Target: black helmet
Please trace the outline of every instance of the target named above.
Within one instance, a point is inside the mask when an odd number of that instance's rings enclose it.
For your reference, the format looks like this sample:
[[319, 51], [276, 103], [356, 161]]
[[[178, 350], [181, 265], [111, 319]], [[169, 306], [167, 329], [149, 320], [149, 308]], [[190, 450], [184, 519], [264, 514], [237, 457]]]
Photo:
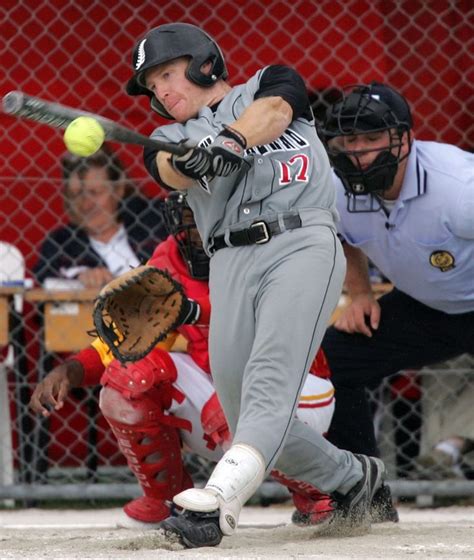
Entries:
[[[172, 120], [173, 118], [145, 85], [144, 78], [145, 71], [160, 64], [182, 57], [190, 57], [190, 62], [186, 72], [187, 79], [203, 87], [211, 87], [219, 78], [226, 79], [228, 74], [222, 52], [217, 43], [206, 33], [198, 27], [185, 23], [172, 23], [162, 25], [151, 30], [138, 42], [133, 52], [132, 63], [135, 74], [128, 82], [126, 88], [127, 93], [132, 96], [141, 95], [147, 95], [151, 101], [151, 107], [162, 116]], [[212, 66], [209, 75], [202, 73], [200, 68], [207, 62], [211, 62]]]
[[[375, 82], [368, 85], [353, 85], [348, 92], [344, 92], [340, 100], [328, 108], [324, 122], [319, 130], [336, 173], [342, 181], [349, 197], [348, 209], [355, 212], [355, 204], [351, 207], [351, 198], [361, 195], [379, 195], [392, 186], [400, 162], [407, 157], [411, 147], [409, 134], [408, 138], [409, 148], [407, 155], [401, 155], [402, 141], [403, 134], [412, 128], [412, 118], [409, 106], [404, 97], [388, 86]], [[358, 156], [362, 153], [343, 149], [334, 141], [337, 137], [388, 130], [390, 137], [389, 145], [381, 151], [370, 165], [364, 169], [359, 163]], [[355, 156], [357, 164], [348, 156]], [[370, 209], [378, 210], [378, 206]]]
[[187, 266], [189, 272], [192, 277], [199, 280], [208, 280], [209, 276], [209, 258], [205, 252], [199, 239], [199, 243], [196, 243], [196, 236], [192, 234], [192, 230], [197, 230], [192, 211], [187, 202], [185, 193], [178, 191], [174, 191], [170, 193], [165, 201], [164, 210], [164, 221], [169, 234], [173, 236], [177, 242], [179, 250]]

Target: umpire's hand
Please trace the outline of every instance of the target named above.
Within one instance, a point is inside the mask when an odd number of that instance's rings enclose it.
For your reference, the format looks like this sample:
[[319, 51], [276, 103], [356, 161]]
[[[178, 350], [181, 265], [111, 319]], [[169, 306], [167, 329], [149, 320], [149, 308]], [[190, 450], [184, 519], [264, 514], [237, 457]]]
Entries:
[[58, 412], [64, 405], [64, 401], [71, 389], [80, 386], [84, 374], [82, 364], [75, 360], [70, 360], [54, 368], [36, 387], [31, 397], [29, 404], [30, 408], [35, 412], [47, 417], [51, 416], [51, 411], [45, 406], [49, 406]]
[[379, 325], [381, 312], [380, 306], [372, 293], [368, 294], [363, 293], [352, 297], [352, 302], [343, 312], [333, 325], [337, 329], [349, 333], [358, 333], [363, 334], [368, 337], [372, 337], [372, 331], [377, 329]]

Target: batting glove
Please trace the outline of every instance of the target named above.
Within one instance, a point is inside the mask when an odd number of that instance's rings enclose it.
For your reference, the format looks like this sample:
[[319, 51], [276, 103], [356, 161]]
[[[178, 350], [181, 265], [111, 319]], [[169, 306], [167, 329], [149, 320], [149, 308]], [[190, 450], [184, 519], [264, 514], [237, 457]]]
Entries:
[[180, 156], [173, 154], [170, 159], [172, 167], [180, 173], [192, 179], [198, 180], [204, 177], [208, 173], [211, 168], [211, 155], [209, 151], [203, 148], [195, 147], [187, 151], [184, 155]]
[[215, 176], [227, 176], [239, 170], [243, 162], [243, 158], [247, 143], [245, 137], [237, 131], [226, 125], [208, 149], [211, 155], [211, 174]]

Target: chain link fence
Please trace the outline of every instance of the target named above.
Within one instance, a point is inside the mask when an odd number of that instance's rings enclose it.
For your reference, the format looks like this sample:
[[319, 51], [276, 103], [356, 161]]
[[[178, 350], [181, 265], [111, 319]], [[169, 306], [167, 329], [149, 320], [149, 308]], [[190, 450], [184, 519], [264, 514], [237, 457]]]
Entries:
[[[218, 40], [228, 63], [231, 85], [245, 80], [263, 65], [279, 63], [295, 66], [306, 81], [317, 119], [341, 87], [380, 79], [401, 91], [412, 105], [417, 138], [452, 143], [466, 149], [473, 149], [473, 4], [470, 0], [392, 1], [339, 0], [305, 1], [212, 1], [190, 0], [136, 3], [125, 0], [4, 0], [0, 6], [3, 78], [0, 95], [13, 90], [100, 114], [147, 135], [161, 122], [144, 99], [127, 97], [123, 87], [130, 75], [131, 53], [137, 39], [152, 27], [172, 21], [184, 21], [202, 26]], [[61, 131], [0, 114], [3, 133], [0, 154], [0, 283], [0, 422], [0, 499], [26, 501], [59, 498], [128, 498], [140, 493], [97, 404], [97, 389], [75, 389], [63, 410], [46, 420], [33, 417], [26, 407], [33, 387], [52, 367], [89, 342], [84, 326], [90, 315], [90, 299], [40, 295], [48, 275], [39, 277], [37, 268], [44, 239], [52, 230], [74, 221], [74, 207], [64, 191], [62, 159], [65, 151]], [[428, 452], [441, 434], [451, 435], [450, 429], [473, 429], [472, 417], [459, 424], [473, 406], [455, 407], [462, 397], [474, 394], [473, 362], [469, 356], [460, 361], [420, 372], [404, 372], [371, 392], [380, 444], [396, 493], [406, 495], [440, 494], [461, 495], [474, 493], [472, 467], [463, 466], [457, 481], [446, 483], [436, 467], [414, 482], [417, 457]], [[119, 198], [139, 205], [130, 204], [127, 227], [153, 232], [144, 239], [155, 244], [164, 236], [159, 208], [162, 191], [145, 174], [140, 147], [129, 145], [112, 146], [125, 170], [126, 184]], [[196, 480], [204, 479], [210, 466], [194, 457], [185, 457]], [[272, 486], [262, 490], [262, 501], [282, 494]], [[61, 248], [58, 240], [49, 253], [54, 258]], [[63, 287], [50, 280], [49, 289]], [[79, 286], [65, 283], [70, 290]]]

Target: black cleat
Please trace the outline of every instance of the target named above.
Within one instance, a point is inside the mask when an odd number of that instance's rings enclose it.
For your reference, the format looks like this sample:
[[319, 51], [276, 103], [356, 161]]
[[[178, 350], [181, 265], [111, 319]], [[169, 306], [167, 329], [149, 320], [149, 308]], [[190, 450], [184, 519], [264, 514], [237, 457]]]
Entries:
[[169, 517], [160, 523], [160, 528], [167, 534], [176, 535], [179, 539], [180, 543], [187, 548], [209, 547], [219, 545], [223, 536], [219, 523], [219, 510], [207, 513], [201, 512], [193, 512], [188, 510], [184, 510], [179, 516]]
[[370, 527], [371, 517], [370, 511], [373, 498], [375, 494], [382, 484], [385, 472], [385, 468], [383, 463], [379, 458], [368, 457], [364, 455], [355, 455], [357, 459], [361, 462], [363, 471], [363, 477], [346, 495], [342, 495], [337, 492], [333, 494], [336, 504], [335, 515], [331, 524], [345, 526], [349, 528], [366, 527]]
[[399, 515], [393, 503], [390, 488], [388, 485], [383, 483], [381, 487], [375, 492], [370, 509], [371, 523], [378, 523], [391, 522], [395, 523], [399, 521]]

